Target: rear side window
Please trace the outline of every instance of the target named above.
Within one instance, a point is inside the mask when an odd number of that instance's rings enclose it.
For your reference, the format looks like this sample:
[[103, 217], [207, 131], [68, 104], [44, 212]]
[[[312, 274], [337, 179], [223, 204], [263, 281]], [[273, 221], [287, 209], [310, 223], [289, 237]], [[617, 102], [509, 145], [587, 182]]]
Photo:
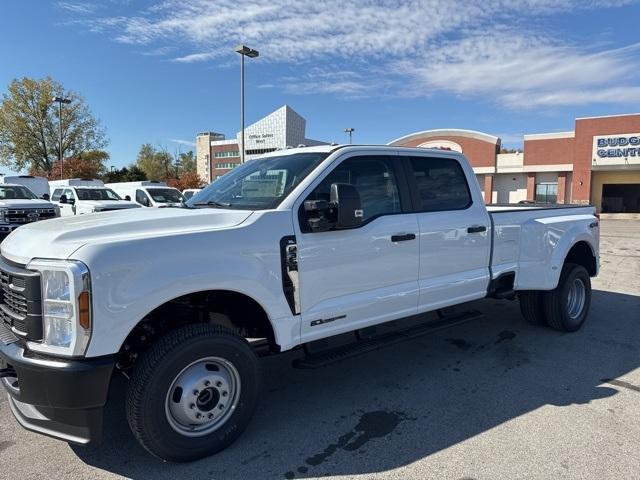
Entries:
[[58, 202], [62, 194], [63, 189], [55, 189], [51, 197], [51, 200], [57, 202]]
[[465, 209], [471, 205], [472, 201], [466, 178], [461, 166], [456, 160], [443, 158], [411, 157], [410, 162], [417, 190], [419, 205], [417, 205], [418, 210], [424, 212], [436, 211], [457, 210]]
[[148, 198], [146, 194], [141, 190], [136, 190], [136, 202], [143, 205], [147, 205], [150, 203]]

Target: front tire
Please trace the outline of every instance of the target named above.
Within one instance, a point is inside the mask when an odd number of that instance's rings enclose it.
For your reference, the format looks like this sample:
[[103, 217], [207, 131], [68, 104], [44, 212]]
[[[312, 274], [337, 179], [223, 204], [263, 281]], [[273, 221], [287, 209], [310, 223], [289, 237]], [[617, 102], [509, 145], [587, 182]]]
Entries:
[[546, 295], [544, 303], [546, 316], [548, 325], [557, 330], [567, 332], [574, 332], [581, 328], [585, 321], [589, 311], [591, 299], [591, 283], [589, 274], [583, 266], [566, 262], [563, 267], [557, 287]]
[[163, 336], [148, 350], [143, 353], [134, 367], [126, 398], [126, 413], [131, 430], [141, 445], [153, 455], [163, 460], [177, 462], [193, 461], [213, 454], [225, 448], [235, 441], [248, 425], [257, 404], [261, 380], [260, 365], [257, 356], [247, 341], [230, 330], [217, 325], [195, 324], [181, 327]]

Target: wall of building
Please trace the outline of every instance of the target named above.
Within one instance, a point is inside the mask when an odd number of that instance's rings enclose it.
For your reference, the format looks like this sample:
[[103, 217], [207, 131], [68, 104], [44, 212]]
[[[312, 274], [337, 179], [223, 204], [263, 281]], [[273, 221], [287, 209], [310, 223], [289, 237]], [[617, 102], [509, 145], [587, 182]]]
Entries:
[[588, 203], [591, 199], [591, 180], [593, 160], [593, 140], [594, 136], [610, 135], [640, 132], [640, 114], [623, 115], [604, 117], [582, 118], [576, 119], [575, 128], [574, 162], [572, 190], [572, 203]]
[[398, 146], [417, 147], [424, 143], [440, 140], [454, 142], [459, 145], [464, 153], [470, 160], [474, 167], [495, 167], [497, 150], [497, 144], [469, 137], [452, 135], [448, 136], [429, 135], [422, 137], [418, 136], [414, 138], [393, 144]]

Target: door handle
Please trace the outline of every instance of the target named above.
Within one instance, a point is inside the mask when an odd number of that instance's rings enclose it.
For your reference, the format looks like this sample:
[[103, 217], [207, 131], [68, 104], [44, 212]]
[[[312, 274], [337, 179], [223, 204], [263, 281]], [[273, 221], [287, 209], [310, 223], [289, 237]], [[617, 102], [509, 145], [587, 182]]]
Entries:
[[391, 241], [395, 243], [395, 242], [399, 242], [413, 240], [416, 238], [416, 235], [412, 233], [407, 233], [409, 234], [400, 234], [392, 235], [391, 237]]
[[468, 227], [467, 230], [468, 233], [477, 233], [484, 232], [488, 229], [487, 228], [486, 226], [478, 225], [473, 225], [475, 226]]

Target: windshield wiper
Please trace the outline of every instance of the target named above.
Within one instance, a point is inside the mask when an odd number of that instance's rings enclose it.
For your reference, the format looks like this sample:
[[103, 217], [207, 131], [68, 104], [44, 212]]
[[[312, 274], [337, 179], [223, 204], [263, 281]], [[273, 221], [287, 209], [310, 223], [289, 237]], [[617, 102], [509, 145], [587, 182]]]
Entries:
[[229, 203], [213, 201], [209, 201], [205, 202], [197, 202], [191, 205], [198, 206], [205, 206], [220, 207], [224, 208], [225, 207], [229, 207], [232, 205]]

